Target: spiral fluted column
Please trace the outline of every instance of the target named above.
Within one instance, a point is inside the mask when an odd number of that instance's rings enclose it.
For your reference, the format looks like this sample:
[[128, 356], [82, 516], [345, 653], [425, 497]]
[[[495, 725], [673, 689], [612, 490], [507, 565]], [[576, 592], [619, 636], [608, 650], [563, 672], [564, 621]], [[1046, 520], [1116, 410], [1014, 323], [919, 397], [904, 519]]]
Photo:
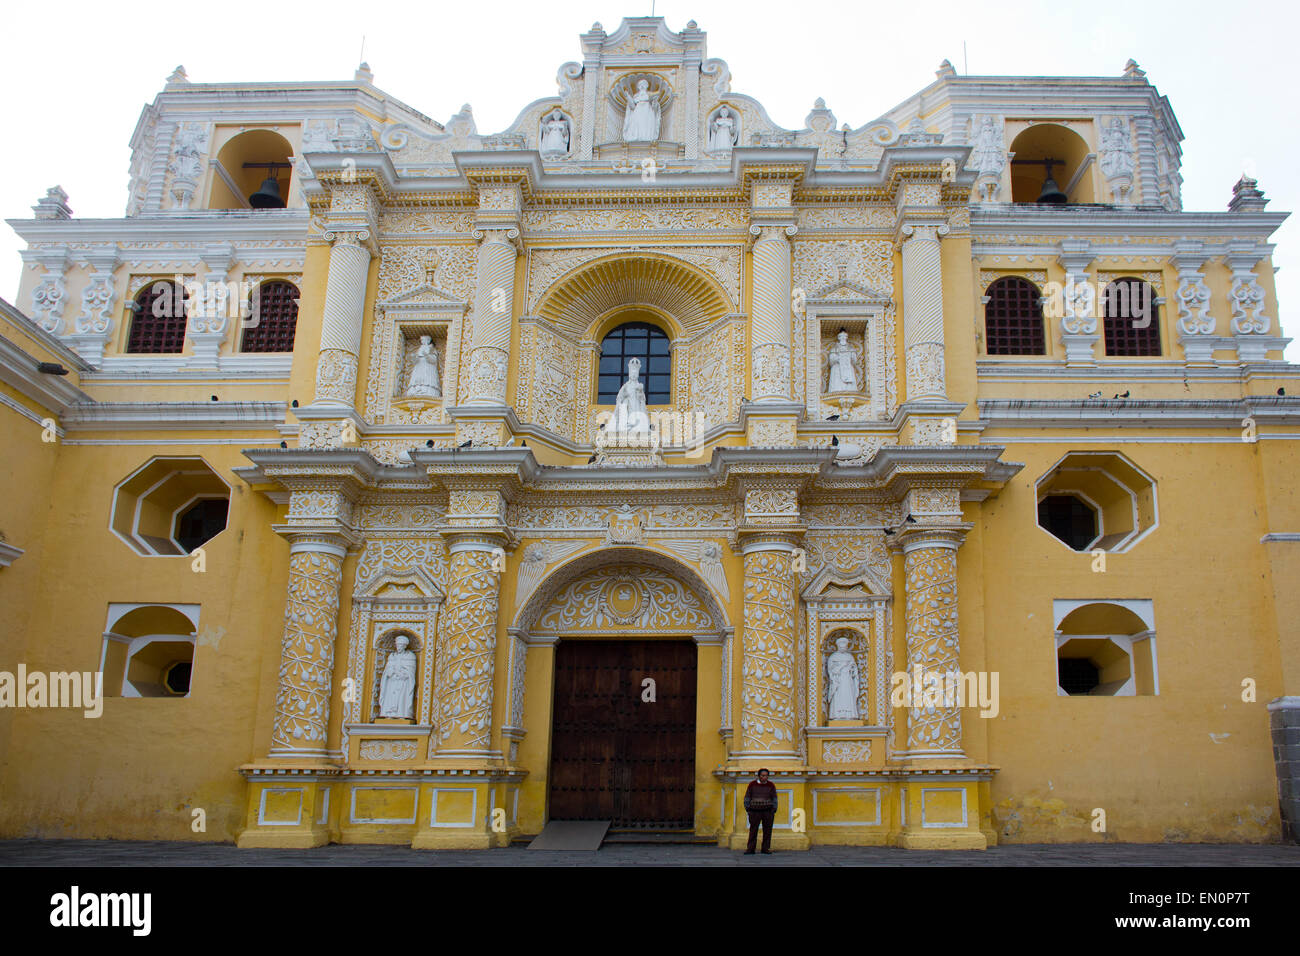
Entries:
[[473, 344], [470, 356], [469, 404], [506, 405], [506, 384], [514, 300], [518, 229], [486, 229], [478, 234], [482, 240], [479, 247], [473, 322]]
[[789, 239], [796, 231], [794, 226], [751, 226], [751, 233], [757, 237], [752, 252], [751, 344], [751, 400], [758, 402], [790, 401], [791, 388], [791, 251]]
[[944, 351], [944, 319], [940, 239], [949, 231], [946, 223], [905, 224], [902, 228], [903, 314], [904, 340], [907, 369], [906, 390], [907, 400], [942, 401], [946, 397]]
[[367, 246], [370, 236], [368, 230], [327, 232], [325, 238], [331, 242], [330, 260], [323, 314], [316, 379], [315, 404], [353, 407], [355, 401], [358, 363], [371, 252]]

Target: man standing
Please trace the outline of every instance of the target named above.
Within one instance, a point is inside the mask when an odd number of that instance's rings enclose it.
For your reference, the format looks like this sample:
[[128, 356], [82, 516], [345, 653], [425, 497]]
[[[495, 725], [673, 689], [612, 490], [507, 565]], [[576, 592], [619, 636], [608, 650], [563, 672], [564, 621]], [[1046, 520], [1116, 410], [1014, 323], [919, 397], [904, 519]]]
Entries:
[[762, 767], [758, 772], [757, 779], [749, 783], [744, 798], [744, 805], [749, 817], [749, 834], [746, 855], [754, 853], [760, 824], [763, 831], [762, 853], [770, 855], [771, 833], [777, 806], [777, 793], [775, 785], [767, 779], [769, 771]]

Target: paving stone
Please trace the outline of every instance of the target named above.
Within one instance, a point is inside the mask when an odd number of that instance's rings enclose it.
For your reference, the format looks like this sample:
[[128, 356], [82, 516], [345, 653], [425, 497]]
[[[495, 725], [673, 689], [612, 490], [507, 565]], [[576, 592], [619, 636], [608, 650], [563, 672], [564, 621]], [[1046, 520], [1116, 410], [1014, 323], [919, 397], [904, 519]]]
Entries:
[[158, 841], [0, 840], [0, 866], [146, 867], [151, 866], [581, 866], [904, 866], [944, 865], [979, 866], [1300, 866], [1300, 846], [1282, 844], [1064, 844], [1002, 846], [983, 851], [919, 851], [874, 847], [825, 847], [752, 856], [714, 846], [688, 845], [657, 846], [613, 845], [594, 851], [529, 852], [524, 845], [481, 851], [414, 850], [409, 847], [334, 845], [308, 850], [239, 849], [232, 844], [166, 842]]

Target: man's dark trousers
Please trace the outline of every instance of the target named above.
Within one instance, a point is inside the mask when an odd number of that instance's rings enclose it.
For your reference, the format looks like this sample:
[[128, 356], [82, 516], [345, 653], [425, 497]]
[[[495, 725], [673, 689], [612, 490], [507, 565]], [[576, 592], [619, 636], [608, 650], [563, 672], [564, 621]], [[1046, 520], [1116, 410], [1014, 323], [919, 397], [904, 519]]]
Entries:
[[763, 833], [762, 846], [762, 852], [770, 852], [772, 829], [774, 821], [775, 809], [762, 811], [749, 811], [749, 833], [747, 847], [747, 851], [754, 852], [758, 833], [758, 828], [761, 823]]

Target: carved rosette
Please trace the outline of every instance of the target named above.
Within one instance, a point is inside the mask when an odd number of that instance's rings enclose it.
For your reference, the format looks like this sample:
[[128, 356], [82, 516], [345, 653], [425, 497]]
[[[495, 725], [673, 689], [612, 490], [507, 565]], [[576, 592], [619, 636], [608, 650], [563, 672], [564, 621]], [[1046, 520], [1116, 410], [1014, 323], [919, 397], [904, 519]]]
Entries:
[[744, 753], [793, 756], [797, 750], [795, 736], [795, 633], [796, 580], [788, 547], [755, 547], [744, 555], [744, 624], [742, 640], [741, 746]]
[[285, 618], [271, 751], [272, 755], [323, 756], [325, 752], [344, 549], [327, 538], [305, 537], [294, 541], [291, 549]]
[[321, 349], [317, 363], [315, 401], [351, 405], [355, 396], [357, 376], [357, 358], [355, 354], [339, 349]]
[[[956, 558], [962, 532], [948, 529], [914, 531], [903, 543], [906, 598], [905, 621], [908, 671], [910, 675], [946, 674], [959, 670], [959, 645]], [[910, 756], [939, 757], [961, 757], [961, 713], [955, 704], [951, 706], [913, 706], [908, 711], [908, 750]], [[912, 686], [913, 695], [920, 695], [921, 687]]]
[[493, 569], [494, 553], [490, 544], [476, 540], [453, 542], [450, 547], [448, 593], [440, 624], [437, 657], [436, 695], [438, 700], [438, 721], [437, 748], [439, 753], [484, 753], [490, 748], [493, 682], [500, 574]]

